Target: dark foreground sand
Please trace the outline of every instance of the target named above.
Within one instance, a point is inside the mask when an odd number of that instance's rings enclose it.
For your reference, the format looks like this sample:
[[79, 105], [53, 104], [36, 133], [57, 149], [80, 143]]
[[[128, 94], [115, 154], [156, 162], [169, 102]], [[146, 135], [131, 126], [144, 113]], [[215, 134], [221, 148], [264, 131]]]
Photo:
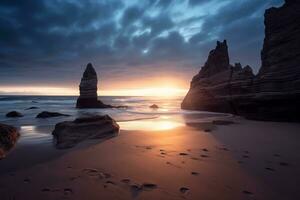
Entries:
[[203, 124], [199, 124], [177, 128], [172, 130], [147, 132], [135, 131], [123, 131], [116, 137], [94, 145], [68, 152], [56, 159], [12, 172], [0, 176], [0, 200], [19, 199], [24, 200], [31, 199], [87, 199], [91, 200], [96, 199], [179, 199], [212, 200], [259, 199], [263, 200], [272, 199], [288, 200], [293, 199], [300, 199], [300, 194], [297, 187], [300, 183], [300, 152], [299, 148], [300, 134], [300, 124], [258, 122], [236, 119], [237, 124], [213, 126], [205, 123], [203, 131]]

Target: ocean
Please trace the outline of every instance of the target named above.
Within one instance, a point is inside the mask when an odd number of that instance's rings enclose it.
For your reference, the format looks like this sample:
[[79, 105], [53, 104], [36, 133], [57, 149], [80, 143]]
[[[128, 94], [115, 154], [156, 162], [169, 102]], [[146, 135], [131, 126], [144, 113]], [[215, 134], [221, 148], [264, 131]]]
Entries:
[[[223, 117], [227, 114], [198, 111], [192, 111], [182, 110], [180, 107], [183, 97], [145, 97], [103, 96], [99, 97], [104, 103], [114, 105], [121, 105], [128, 106], [128, 108], [90, 109], [75, 109], [77, 96], [0, 96], [0, 123], [12, 125], [19, 129], [20, 137], [15, 148], [8, 154], [7, 158], [0, 161], [0, 173], [21, 167], [31, 166], [34, 163], [42, 162], [61, 155], [65, 151], [55, 149], [54, 141], [52, 136], [52, 132], [56, 123], [73, 120], [78, 117], [93, 115], [102, 115], [107, 114], [114, 118], [120, 126], [121, 131], [154, 131], [168, 130], [182, 126], [186, 126], [194, 122], [204, 122], [217, 117]], [[39, 119], [35, 116], [42, 111], [57, 112], [70, 115], [69, 117], [56, 117], [44, 119]], [[18, 111], [25, 116], [18, 118], [8, 118], [4, 115], [11, 111]], [[149, 107], [153, 104], [159, 105], [159, 109], [152, 109]], [[37, 109], [27, 109], [31, 107], [37, 107]]]

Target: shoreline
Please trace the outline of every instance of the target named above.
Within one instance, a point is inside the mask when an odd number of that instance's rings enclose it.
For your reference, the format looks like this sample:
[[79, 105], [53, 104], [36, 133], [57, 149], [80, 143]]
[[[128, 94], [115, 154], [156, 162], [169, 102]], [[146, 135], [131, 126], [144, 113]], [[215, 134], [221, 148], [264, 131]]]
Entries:
[[[253, 199], [288, 199], [300, 197], [297, 193], [296, 183], [300, 178], [300, 159], [295, 149], [298, 141], [299, 124], [270, 122], [262, 122], [245, 120], [240, 118], [234, 118], [235, 123], [230, 125], [217, 125], [209, 132], [205, 132], [203, 128], [186, 126], [160, 131], [126, 131], [122, 130], [118, 136], [95, 144], [93, 141], [88, 141], [52, 160], [12, 172], [0, 175], [0, 191], [4, 194], [3, 198], [8, 199], [14, 196], [16, 199], [29, 198], [58, 199], [62, 198], [79, 199], [85, 198], [92, 199], [102, 198], [107, 199], [151, 199], [155, 198], [162, 199]], [[284, 166], [279, 164], [281, 162], [288, 164]]]

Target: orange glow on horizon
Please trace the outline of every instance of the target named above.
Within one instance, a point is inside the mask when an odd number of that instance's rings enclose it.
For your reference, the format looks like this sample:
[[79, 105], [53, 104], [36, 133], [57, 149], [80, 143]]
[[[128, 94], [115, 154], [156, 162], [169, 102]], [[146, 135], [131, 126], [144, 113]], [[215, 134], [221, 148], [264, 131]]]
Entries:
[[[173, 87], [171, 86], [163, 86], [165, 87], [142, 88], [122, 89], [122, 88], [107, 90], [98, 90], [98, 95], [101, 96], [160, 96], [164, 97], [173, 96], [183, 96], [187, 93], [187, 89]], [[56, 96], [54, 95], [61, 96], [75, 96], [79, 95], [78, 89], [72, 88], [59, 87], [39, 86], [5, 86], [7, 87], [0, 86], [0, 95], [43, 95]]]

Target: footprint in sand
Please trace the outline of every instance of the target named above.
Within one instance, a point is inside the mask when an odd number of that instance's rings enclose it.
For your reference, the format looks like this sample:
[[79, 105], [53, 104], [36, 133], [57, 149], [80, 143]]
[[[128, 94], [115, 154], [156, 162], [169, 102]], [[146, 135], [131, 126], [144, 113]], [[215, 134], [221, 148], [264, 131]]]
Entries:
[[32, 181], [28, 178], [26, 178], [22, 181], [25, 183], [30, 183]]
[[86, 168], [82, 170], [84, 171], [82, 172], [84, 172], [89, 176], [98, 176], [99, 173], [97, 169], [90, 168]]
[[82, 176], [76, 176], [74, 177], [70, 177], [69, 180], [72, 181], [73, 181], [81, 177]]
[[275, 171], [275, 169], [268, 167], [264, 168], [269, 171]]
[[144, 190], [152, 190], [157, 188], [157, 185], [152, 183], [143, 183], [141, 188]]
[[199, 175], [199, 173], [197, 172], [191, 172], [191, 174], [195, 176]]
[[112, 174], [106, 173], [104, 173], [100, 172], [99, 175], [100, 180], [101, 179], [105, 179], [113, 177], [110, 175]]
[[180, 192], [184, 194], [188, 192], [189, 190], [189, 188], [185, 187], [181, 187], [179, 190]]
[[253, 195], [253, 193], [249, 191], [245, 190], [244, 189], [243, 194], [249, 195]]
[[137, 197], [138, 196], [141, 191], [142, 193], [142, 187], [141, 186], [136, 184], [132, 184], [131, 186], [130, 184], [130, 190], [133, 198]]
[[282, 166], [289, 166], [289, 163], [283, 162], [279, 162], [279, 165]]
[[45, 192], [50, 192], [52, 190], [49, 188], [44, 188], [40, 191]]
[[122, 179], [121, 182], [126, 183], [126, 184], [130, 183], [130, 179]]
[[88, 176], [92, 177], [96, 177], [102, 179], [110, 178], [112, 176], [108, 173], [99, 172], [97, 169], [90, 168], [86, 168], [82, 170], [84, 171], [82, 172], [85, 172]]
[[106, 184], [116, 185], [116, 183], [112, 181], [108, 180], [107, 182], [106, 180]]
[[199, 156], [202, 156], [200, 157], [206, 158], [210, 156], [203, 154]]
[[208, 149], [204, 148], [203, 147], [202, 151], [207, 152], [208, 152]]
[[11, 172], [10, 174], [9, 172], [9, 176], [13, 177], [14, 175], [15, 177], [15, 173]]
[[167, 161], [166, 164], [171, 165], [169, 166], [173, 166], [177, 168], [181, 168], [181, 167], [172, 163]]
[[70, 188], [64, 188], [63, 192], [64, 190], [64, 195], [69, 195], [73, 194], [73, 190]]
[[185, 156], [190, 154], [187, 153], [182, 153], [184, 152], [178, 154], [181, 156]]
[[225, 151], [229, 151], [229, 149], [225, 147], [218, 147], [218, 149]]

